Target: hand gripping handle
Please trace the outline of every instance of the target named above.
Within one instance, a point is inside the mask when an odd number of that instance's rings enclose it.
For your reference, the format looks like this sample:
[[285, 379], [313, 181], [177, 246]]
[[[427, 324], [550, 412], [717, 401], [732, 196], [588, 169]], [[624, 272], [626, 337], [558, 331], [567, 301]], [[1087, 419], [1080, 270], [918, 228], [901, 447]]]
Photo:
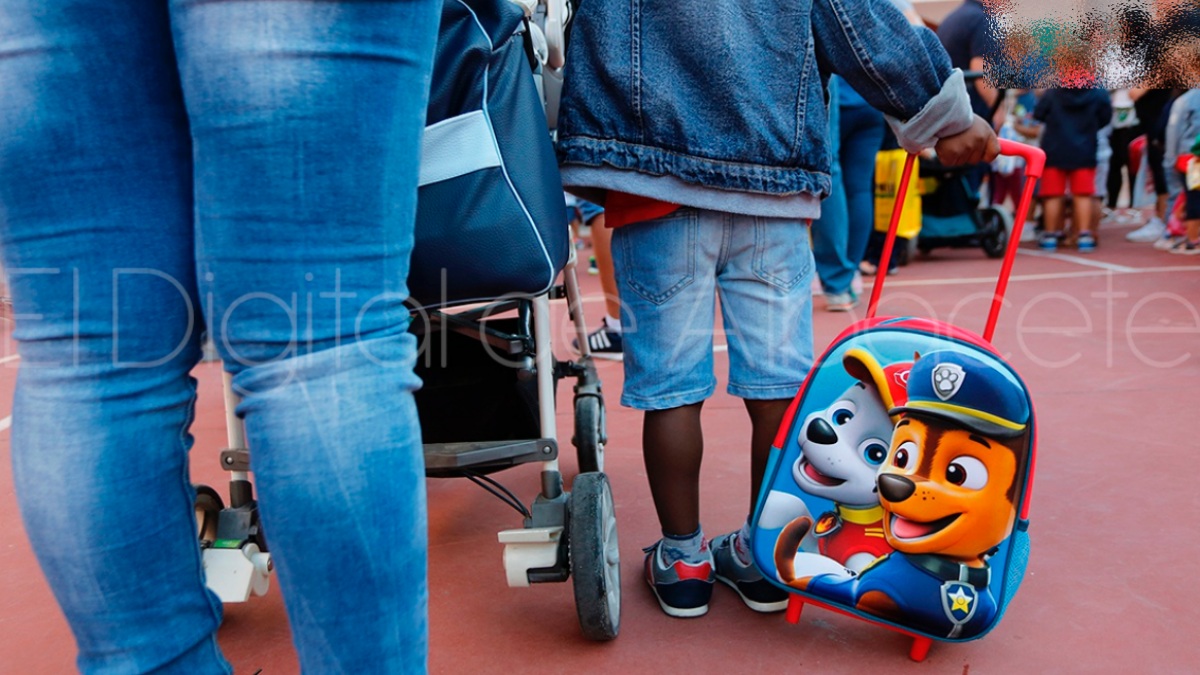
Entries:
[[[1042, 176], [1045, 165], [1045, 153], [1039, 148], [1004, 139], [999, 139], [1000, 155], [1021, 156], [1025, 161], [1025, 180], [1016, 211], [996, 289], [983, 335], [985, 340], [991, 341], [1020, 241], [1020, 236], [1038, 179]], [[897, 191], [888, 231], [878, 267], [877, 274], [868, 306], [867, 317], [871, 318], [875, 316], [893, 250], [902, 210], [916, 156], [910, 153], [906, 158]]]

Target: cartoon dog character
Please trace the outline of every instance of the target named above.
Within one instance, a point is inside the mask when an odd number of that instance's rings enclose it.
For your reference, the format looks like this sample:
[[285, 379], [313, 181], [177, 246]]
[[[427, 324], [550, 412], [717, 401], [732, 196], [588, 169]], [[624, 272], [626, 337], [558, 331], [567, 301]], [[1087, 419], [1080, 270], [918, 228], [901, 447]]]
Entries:
[[796, 520], [782, 532], [776, 545], [776, 561], [781, 580], [796, 588], [946, 638], [969, 638], [989, 628], [998, 608], [990, 589], [990, 568], [986, 558], [1011, 535], [1026, 464], [1031, 413], [1024, 389], [1007, 374], [970, 355], [955, 351], [938, 351], [918, 358], [910, 373], [907, 403], [890, 411], [904, 414], [892, 434], [889, 454], [877, 477], [886, 538], [895, 551], [855, 575], [847, 573], [799, 573], [793, 564], [797, 544], [805, 537], [812, 521]]
[[831, 405], [810, 415], [800, 427], [800, 455], [792, 467], [792, 477], [803, 492], [835, 501], [835, 510], [821, 514], [812, 530], [820, 555], [831, 558], [855, 573], [892, 550], [885, 539], [876, 478], [880, 466], [887, 457], [894, 420], [888, 415], [890, 409], [904, 404], [906, 384], [912, 362], [897, 363], [884, 368], [870, 352], [857, 348], [848, 350], [843, 358], [843, 367], [857, 381]]

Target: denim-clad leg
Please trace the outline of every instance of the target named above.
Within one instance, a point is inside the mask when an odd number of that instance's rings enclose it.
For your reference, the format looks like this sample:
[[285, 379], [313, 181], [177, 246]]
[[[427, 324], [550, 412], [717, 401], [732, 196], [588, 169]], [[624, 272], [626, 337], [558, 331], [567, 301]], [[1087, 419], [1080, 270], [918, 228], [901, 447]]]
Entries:
[[883, 141], [885, 124], [882, 114], [866, 105], [841, 106], [840, 119], [840, 164], [848, 214], [848, 231], [846, 253], [853, 273], [864, 258], [871, 233], [874, 229], [874, 169], [876, 158]]
[[412, 396], [414, 343], [404, 332], [403, 298], [412, 236], [417, 158], [437, 15], [433, 2], [107, 2], [71, 0], [47, 8], [31, 0], [0, 0], [0, 233], [12, 286], [22, 358], [13, 427], [14, 474], [27, 533], [78, 641], [80, 669], [91, 672], [227, 672], [214, 640], [221, 606], [203, 587], [186, 467], [195, 383], [186, 375], [197, 360], [201, 306], [240, 389], [265, 523], [303, 667], [310, 672], [402, 672], [423, 670], [427, 639], [423, 471]]
[[47, 579], [76, 637], [83, 672], [133, 673], [163, 667], [176, 672], [229, 672], [213, 638], [221, 616], [220, 602], [204, 589], [187, 466], [196, 383], [187, 375], [198, 358], [193, 247], [190, 148], [164, 3], [76, 1], [48, 4], [31, 0], [0, 1], [0, 235], [13, 296], [21, 363], [13, 413], [12, 444], [14, 479], [25, 528]]
[[830, 82], [830, 97], [829, 138], [831, 153], [830, 173], [833, 191], [822, 201], [820, 217], [812, 222], [812, 250], [819, 278], [825, 292], [830, 294], [844, 293], [850, 290], [855, 268], [847, 256], [847, 243], [849, 235], [847, 200], [843, 182], [843, 168], [840, 162], [840, 108], [838, 104], [839, 78], [834, 77]]
[[423, 455], [412, 392], [419, 384], [412, 372], [416, 349], [403, 303], [413, 236], [419, 151], [440, 4], [426, 0], [403, 2], [192, 2], [176, 0], [171, 4], [181, 77], [194, 139], [198, 278], [218, 347], [239, 391], [265, 530], [276, 559], [279, 579], [302, 664], [308, 672], [393, 673], [423, 670], [427, 642], [426, 531]]

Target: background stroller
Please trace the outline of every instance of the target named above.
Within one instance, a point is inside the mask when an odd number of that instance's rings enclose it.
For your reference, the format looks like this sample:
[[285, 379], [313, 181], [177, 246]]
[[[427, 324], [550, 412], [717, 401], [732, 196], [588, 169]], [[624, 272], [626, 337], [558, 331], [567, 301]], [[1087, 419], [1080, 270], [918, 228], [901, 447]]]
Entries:
[[[989, 258], [1000, 258], [1004, 255], [1012, 228], [1012, 214], [1003, 207], [987, 204], [981, 205], [980, 192], [972, 187], [969, 178], [972, 167], [949, 168], [934, 159], [921, 157], [919, 161], [920, 190], [922, 207], [921, 232], [909, 245], [924, 254], [941, 247], [968, 248], [980, 247]], [[990, 115], [993, 119], [1005, 99], [1005, 90], [999, 89]], [[968, 72], [963, 75], [969, 87], [984, 74], [977, 72]], [[902, 256], [912, 251], [901, 251]]]

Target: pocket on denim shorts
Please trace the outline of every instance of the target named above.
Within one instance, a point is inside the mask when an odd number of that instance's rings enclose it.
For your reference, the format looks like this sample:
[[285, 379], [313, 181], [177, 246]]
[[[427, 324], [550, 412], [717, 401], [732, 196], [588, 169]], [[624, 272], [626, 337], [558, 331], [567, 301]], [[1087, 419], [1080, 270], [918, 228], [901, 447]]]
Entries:
[[682, 207], [667, 217], [623, 226], [620, 238], [624, 286], [652, 304], [661, 305], [695, 281], [698, 221], [696, 210]]
[[755, 276], [761, 280], [785, 291], [791, 291], [805, 278], [813, 264], [809, 241], [808, 227], [797, 221], [776, 221], [755, 219], [755, 245], [753, 269]]

